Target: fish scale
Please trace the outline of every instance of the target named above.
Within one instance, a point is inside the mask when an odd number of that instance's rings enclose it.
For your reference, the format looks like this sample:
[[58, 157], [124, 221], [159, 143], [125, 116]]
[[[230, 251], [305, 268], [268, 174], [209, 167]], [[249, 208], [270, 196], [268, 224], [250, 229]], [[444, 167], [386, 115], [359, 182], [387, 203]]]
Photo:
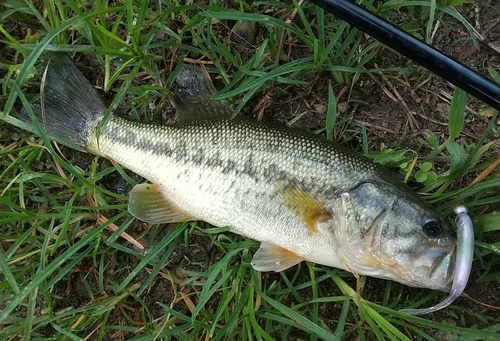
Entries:
[[[280, 246], [288, 248], [293, 244], [297, 248], [297, 239], [307, 240], [308, 232], [299, 219], [288, 211], [282, 202], [276, 200], [278, 184], [288, 176], [298, 179], [326, 206], [332, 201], [332, 195], [339, 190], [339, 184], [348, 187], [359, 181], [353, 176], [348, 182], [343, 175], [356, 166], [355, 162], [364, 163], [371, 169], [376, 167], [360, 157], [348, 163], [341, 162], [347, 157], [341, 151], [331, 150], [331, 143], [315, 139], [311, 136], [274, 127], [268, 128], [250, 121], [241, 120], [215, 119], [174, 127], [151, 126], [113, 117], [99, 134], [99, 140], [93, 132], [86, 147], [89, 152], [109, 158], [156, 184], [160, 184], [165, 196], [198, 219], [203, 220], [217, 226], [230, 226], [232, 231], [260, 241], [274, 241], [277, 232], [290, 237], [290, 241], [284, 238]], [[314, 249], [314, 245], [303, 245], [304, 253]], [[358, 176], [367, 179], [367, 171], [361, 171]]]
[[[221, 119], [214, 119], [176, 127], [160, 126], [148, 126], [144, 124], [113, 117], [105, 128], [99, 134], [99, 142], [94, 132], [86, 147], [89, 152], [110, 158], [154, 183], [161, 183], [180, 178], [185, 171], [198, 169], [206, 186], [211, 180], [212, 174], [224, 175], [225, 180], [232, 179], [235, 184], [244, 177], [265, 185], [265, 192], [271, 197], [276, 194], [275, 184], [289, 175], [310, 186], [306, 186], [310, 191], [326, 200], [342, 188], [350, 188], [360, 181], [376, 177], [377, 166], [362, 157], [348, 158], [344, 151], [331, 148], [332, 144], [292, 130], [288, 131], [273, 127], [268, 128], [250, 121]], [[186, 182], [199, 181], [188, 178]], [[213, 195], [223, 194], [218, 192]]]

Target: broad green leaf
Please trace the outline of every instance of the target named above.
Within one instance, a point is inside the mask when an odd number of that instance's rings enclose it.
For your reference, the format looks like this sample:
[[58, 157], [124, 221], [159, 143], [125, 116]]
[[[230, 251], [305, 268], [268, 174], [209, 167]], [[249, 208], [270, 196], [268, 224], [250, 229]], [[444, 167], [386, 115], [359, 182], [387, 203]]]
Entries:
[[337, 111], [337, 106], [335, 97], [332, 86], [330, 80], [328, 83], [328, 105], [326, 121], [326, 128], [327, 138], [330, 140], [334, 139], [333, 138], [333, 133], [336, 121]]
[[489, 213], [483, 214], [477, 217], [474, 221], [474, 222], [479, 224], [482, 225], [482, 231], [485, 232], [496, 231], [500, 231], [500, 212], [491, 212], [493, 213]]
[[500, 84], [500, 73], [496, 71], [496, 70], [492, 68], [488, 68], [488, 71], [490, 75], [494, 80], [495, 82]]
[[424, 162], [418, 167], [424, 172], [429, 172], [432, 168], [432, 163], [430, 162]]
[[446, 144], [446, 148], [449, 153], [451, 157], [450, 164], [450, 173], [451, 173], [464, 166], [467, 160], [467, 155], [463, 148], [457, 143], [453, 141], [448, 141]]
[[441, 5], [448, 6], [458, 6], [463, 4], [469, 1], [467, 0], [442, 0], [439, 2]]
[[427, 176], [426, 173], [420, 170], [416, 172], [414, 176], [417, 182], [422, 183], [426, 181], [427, 180]]
[[437, 181], [438, 177], [436, 173], [433, 171], [429, 171], [431, 172], [427, 172], [426, 175], [427, 179], [424, 182], [425, 185], [429, 185], [433, 184]]
[[439, 148], [439, 140], [435, 133], [431, 132], [430, 132], [427, 139], [432, 148], [437, 149]]
[[467, 96], [466, 92], [459, 88], [456, 88], [453, 97], [451, 104], [449, 118], [449, 128], [450, 140], [454, 140], [460, 133], [463, 127], [465, 116], [465, 108]]

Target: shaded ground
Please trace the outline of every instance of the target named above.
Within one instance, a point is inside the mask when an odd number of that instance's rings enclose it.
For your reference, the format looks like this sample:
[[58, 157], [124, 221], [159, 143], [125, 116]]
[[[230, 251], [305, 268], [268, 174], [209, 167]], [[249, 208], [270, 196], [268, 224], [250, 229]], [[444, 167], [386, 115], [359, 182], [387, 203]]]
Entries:
[[[370, 150], [378, 150], [382, 143], [390, 147], [397, 146], [414, 150], [420, 155], [427, 155], [430, 148], [426, 141], [428, 130], [445, 137], [447, 130], [448, 96], [453, 93], [453, 87], [441, 79], [415, 66], [415, 73], [387, 79], [377, 75], [363, 76], [350, 95], [348, 88], [339, 99], [339, 115], [335, 135], [340, 143], [361, 151], [361, 126], [366, 125]], [[489, 67], [500, 71], [500, 53], [493, 47], [500, 47], [500, 1], [484, 1], [479, 4], [479, 12], [475, 14], [473, 5], [463, 7], [464, 15], [473, 22], [483, 23], [477, 29], [485, 37], [478, 50], [473, 46], [461, 24], [446, 17], [432, 42], [435, 46], [485, 75]], [[286, 123], [299, 114], [314, 109], [319, 112], [324, 111], [327, 102], [329, 74], [311, 74], [308, 86], [286, 88], [288, 95], [273, 95], [263, 115], [264, 120]], [[458, 325], [484, 327], [489, 325], [487, 321], [475, 319], [471, 313], [463, 315], [463, 311], [479, 312], [496, 320], [500, 319], [500, 286], [494, 282], [479, 283], [475, 280], [482, 275], [479, 266], [475, 263], [466, 293], [471, 296], [458, 299], [455, 305], [461, 308], [454, 318], [442, 311], [433, 314], [432, 319]], [[210, 236], [195, 232], [189, 235], [187, 245], [179, 244], [175, 250], [176, 257], [169, 260], [167, 267], [182, 279], [180, 268], [203, 272], [223, 256], [219, 248], [215, 247]], [[70, 278], [57, 284], [53, 293], [60, 296], [55, 309], [82, 306], [92, 301], [88, 294], [88, 288], [82, 287], [82, 277], [97, 286], [94, 264], [78, 264]], [[172, 304], [171, 300], [181, 288], [167, 278], [157, 278], [143, 297], [152, 314], [159, 317], [165, 313], [156, 303]], [[478, 140], [489, 119], [478, 114], [486, 105], [469, 97], [466, 125], [459, 142], [473, 143]], [[110, 255], [109, 266], [105, 271], [107, 280], [118, 283], [128, 275], [127, 269], [132, 269], [140, 262], [137, 258], [116, 250]], [[362, 296], [374, 302], [382, 302], [387, 282], [367, 277]], [[102, 70], [94, 61], [86, 56], [80, 56], [77, 64], [94, 84], [102, 83]], [[414, 66], [405, 58], [396, 56], [389, 51], [384, 51], [372, 62], [380, 66]], [[131, 298], [122, 302], [109, 319], [122, 319], [124, 310], [136, 323], [141, 323], [141, 316], [136, 314], [135, 299]], [[116, 172], [102, 180], [106, 188], [119, 193], [127, 193], [132, 189]], [[64, 155], [73, 163], [87, 170], [93, 156], [63, 148]], [[324, 128], [324, 116], [316, 114], [305, 114], [298, 123], [312, 130]], [[326, 324], [334, 329], [336, 312], [341, 308], [330, 304], [320, 304], [320, 311]], [[319, 297], [341, 294], [333, 282], [324, 282], [319, 285]], [[133, 236], [143, 233], [148, 226], [137, 221], [126, 231]], [[257, 115], [254, 109], [264, 97], [257, 97], [251, 101], [244, 111], [248, 115]], [[400, 286], [392, 294], [411, 295], [416, 289]], [[263, 283], [270, 283], [281, 278], [279, 274], [263, 274]], [[174, 304], [174, 310], [189, 311], [186, 301], [181, 300]], [[135, 277], [137, 281], [147, 278], [147, 270]], [[311, 291], [305, 290], [299, 293], [305, 298], [312, 297]], [[282, 303], [292, 305], [295, 299], [290, 295]], [[263, 37], [263, 31], [259, 30], [256, 39], [256, 45]], [[309, 272], [304, 266], [302, 274], [306, 282]], [[335, 94], [342, 93], [342, 86], [335, 86]], [[434, 335], [439, 339], [447, 339], [447, 335]], [[128, 323], [120, 320], [112, 322], [117, 325]], [[18, 27], [19, 34], [24, 35], [24, 27]], [[127, 108], [123, 107], [118, 110], [126, 114]], [[500, 236], [492, 235], [493, 240], [499, 240]], [[214, 302], [221, 298], [214, 295]], [[53, 333], [48, 326], [46, 333]], [[356, 283], [351, 277], [350, 284]], [[172, 109], [167, 109], [167, 117]], [[354, 109], [354, 117], [349, 119]], [[114, 334], [108, 338], [119, 337]], [[162, 233], [168, 233], [167, 227]], [[162, 235], [156, 235], [158, 241]], [[126, 173], [137, 178], [133, 173]]]

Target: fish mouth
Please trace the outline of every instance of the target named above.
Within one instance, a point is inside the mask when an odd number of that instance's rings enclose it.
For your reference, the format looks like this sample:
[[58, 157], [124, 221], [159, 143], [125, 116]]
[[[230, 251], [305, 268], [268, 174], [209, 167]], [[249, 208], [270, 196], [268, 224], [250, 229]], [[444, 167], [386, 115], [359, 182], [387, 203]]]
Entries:
[[444, 246], [434, 243], [428, 243], [428, 244], [421, 246], [414, 255], [413, 267], [422, 269], [421, 275], [423, 280], [428, 283], [427, 287], [437, 290], [445, 291], [449, 292], [452, 286], [452, 284], [456, 267], [456, 242], [448, 246]]
[[[420, 315], [427, 314], [445, 308], [461, 295], [467, 284], [471, 269], [474, 251], [474, 232], [472, 222], [467, 213], [467, 209], [464, 206], [460, 205], [455, 208], [457, 227], [457, 238], [456, 247], [449, 253], [436, 262], [435, 268], [431, 268], [431, 278], [438, 276], [447, 280], [451, 279], [451, 283], [448, 283], [450, 295], [444, 300], [433, 307], [421, 309], [404, 309], [400, 311], [413, 315]], [[442, 270], [448, 270], [445, 274]]]
[[442, 283], [444, 291], [450, 291], [453, 281], [453, 277], [456, 270], [456, 245], [452, 245], [442, 251], [442, 255], [435, 261], [433, 265], [430, 269], [429, 276], [430, 280], [438, 283]]

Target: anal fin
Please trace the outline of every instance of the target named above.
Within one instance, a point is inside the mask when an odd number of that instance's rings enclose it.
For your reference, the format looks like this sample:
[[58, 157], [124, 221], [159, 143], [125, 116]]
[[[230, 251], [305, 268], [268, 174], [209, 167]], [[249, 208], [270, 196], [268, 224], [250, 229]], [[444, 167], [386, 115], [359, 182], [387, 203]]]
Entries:
[[139, 184], [135, 186], [130, 193], [128, 211], [135, 217], [140, 220], [150, 223], [160, 224], [161, 223], [171, 223], [195, 220], [197, 219], [184, 212], [174, 204], [164, 197], [157, 185], [145, 183], [147, 184]]
[[258, 250], [255, 254], [251, 263], [253, 268], [258, 271], [273, 271], [278, 272], [283, 271], [299, 263], [304, 260], [303, 258], [290, 251], [278, 246], [269, 243], [263, 242]]

